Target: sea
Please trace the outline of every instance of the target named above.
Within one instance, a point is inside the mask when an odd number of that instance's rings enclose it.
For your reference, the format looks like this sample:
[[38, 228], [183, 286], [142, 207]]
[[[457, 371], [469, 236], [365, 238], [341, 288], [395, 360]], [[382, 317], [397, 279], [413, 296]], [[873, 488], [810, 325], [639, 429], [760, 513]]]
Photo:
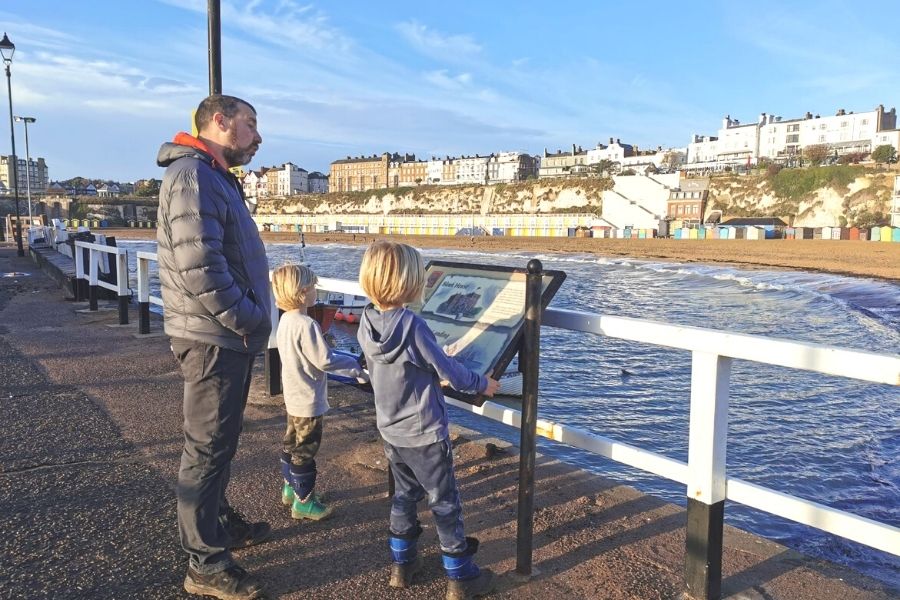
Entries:
[[[489, 253], [422, 248], [425, 259], [524, 267], [531, 258], [540, 258], [545, 269], [563, 270], [568, 276], [550, 305], [554, 307], [900, 355], [900, 283], [889, 281], [794, 270], [752, 269], [693, 263], [665, 262], [583, 254], [504, 252]], [[733, 361], [731, 377], [727, 461], [727, 475], [900, 528], [900, 388], [737, 360]], [[570, 425], [687, 462], [691, 357], [690, 352], [546, 327], [542, 329], [539, 417]], [[725, 508], [726, 522], [810, 555], [843, 564], [900, 589], [900, 557], [728, 501]], [[538, 451], [684, 507], [686, 490], [679, 484], [549, 440], [539, 439]], [[267, 244], [270, 267], [305, 259], [320, 276], [356, 280], [364, 247], [330, 244], [307, 246], [301, 255], [299, 244]], [[451, 421], [518, 444], [518, 430], [452, 407]], [[155, 243], [122, 241], [130, 249], [155, 251]], [[342, 344], [353, 347], [352, 333], [340, 339]]]

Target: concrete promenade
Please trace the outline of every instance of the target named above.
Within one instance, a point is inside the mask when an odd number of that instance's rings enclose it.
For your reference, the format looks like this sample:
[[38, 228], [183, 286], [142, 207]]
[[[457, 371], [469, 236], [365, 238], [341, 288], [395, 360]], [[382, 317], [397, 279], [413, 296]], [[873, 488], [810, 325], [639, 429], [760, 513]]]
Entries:
[[[137, 325], [118, 327], [116, 310], [87, 314], [76, 311], [87, 307], [64, 300], [62, 291], [27, 258], [16, 258], [14, 246], [0, 249], [0, 598], [181, 598], [186, 559], [179, 546], [175, 522], [174, 486], [181, 445], [181, 377], [165, 337], [136, 338]], [[685, 511], [612, 482], [553, 461], [539, 459], [536, 476], [534, 558], [537, 575], [525, 583], [510, 574], [515, 565], [517, 453], [514, 447], [496, 454], [486, 452], [487, 439], [474, 431], [454, 431], [457, 473], [465, 508], [467, 533], [482, 539], [479, 563], [501, 573], [494, 598], [678, 599], [683, 589]], [[235, 553], [240, 562], [261, 577], [273, 598], [442, 598], [445, 586], [431, 517], [423, 507], [425, 571], [410, 590], [388, 589], [386, 470], [369, 396], [333, 383], [320, 463], [322, 486], [336, 509], [335, 517], [319, 523], [293, 521], [279, 500], [280, 482], [278, 455], [285, 415], [279, 400], [263, 397], [260, 362], [228, 494], [233, 504], [251, 517], [270, 521], [275, 531], [271, 542]], [[886, 600], [900, 593], [842, 567], [801, 555], [773, 543], [728, 527], [725, 535], [724, 596], [752, 600]]]

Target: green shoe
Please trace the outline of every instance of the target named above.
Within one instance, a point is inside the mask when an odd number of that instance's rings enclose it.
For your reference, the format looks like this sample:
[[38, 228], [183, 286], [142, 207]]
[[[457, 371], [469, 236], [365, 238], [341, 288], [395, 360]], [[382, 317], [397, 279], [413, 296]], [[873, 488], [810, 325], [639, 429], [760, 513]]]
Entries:
[[283, 505], [287, 506], [291, 506], [295, 499], [295, 494], [293, 488], [289, 482], [285, 481], [283, 484], [281, 495], [281, 501]]
[[[288, 506], [292, 505], [296, 497], [293, 488], [289, 482], [284, 482], [281, 494], [281, 500], [283, 505]], [[326, 502], [326, 492], [313, 492], [314, 496], [320, 504]]]
[[324, 504], [313, 494], [310, 495], [305, 502], [295, 497], [291, 510], [291, 516], [295, 519], [309, 519], [317, 521], [324, 519], [333, 513], [333, 508]]

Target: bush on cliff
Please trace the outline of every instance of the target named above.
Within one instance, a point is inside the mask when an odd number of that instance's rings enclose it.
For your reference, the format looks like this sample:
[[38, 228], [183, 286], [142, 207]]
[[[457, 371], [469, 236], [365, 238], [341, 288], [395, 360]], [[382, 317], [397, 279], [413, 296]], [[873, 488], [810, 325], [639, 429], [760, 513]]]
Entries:
[[769, 178], [772, 190], [778, 198], [797, 200], [821, 188], [830, 187], [838, 191], [844, 190], [859, 176], [865, 173], [864, 167], [846, 165], [835, 165], [833, 166], [800, 169], [788, 168], [782, 169]]

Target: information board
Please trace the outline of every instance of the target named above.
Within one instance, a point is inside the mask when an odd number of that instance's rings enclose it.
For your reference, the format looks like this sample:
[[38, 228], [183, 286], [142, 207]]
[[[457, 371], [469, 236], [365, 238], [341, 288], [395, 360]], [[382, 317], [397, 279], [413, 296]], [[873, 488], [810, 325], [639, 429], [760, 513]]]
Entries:
[[[518, 351], [524, 322], [526, 269], [439, 261], [430, 261], [426, 268], [426, 280], [422, 302], [408, 306], [425, 320], [446, 352], [473, 371], [496, 378], [503, 374]], [[546, 307], [565, 279], [564, 271], [542, 271], [542, 309]], [[447, 395], [481, 406], [485, 399], [479, 395], [464, 394], [448, 388]]]

